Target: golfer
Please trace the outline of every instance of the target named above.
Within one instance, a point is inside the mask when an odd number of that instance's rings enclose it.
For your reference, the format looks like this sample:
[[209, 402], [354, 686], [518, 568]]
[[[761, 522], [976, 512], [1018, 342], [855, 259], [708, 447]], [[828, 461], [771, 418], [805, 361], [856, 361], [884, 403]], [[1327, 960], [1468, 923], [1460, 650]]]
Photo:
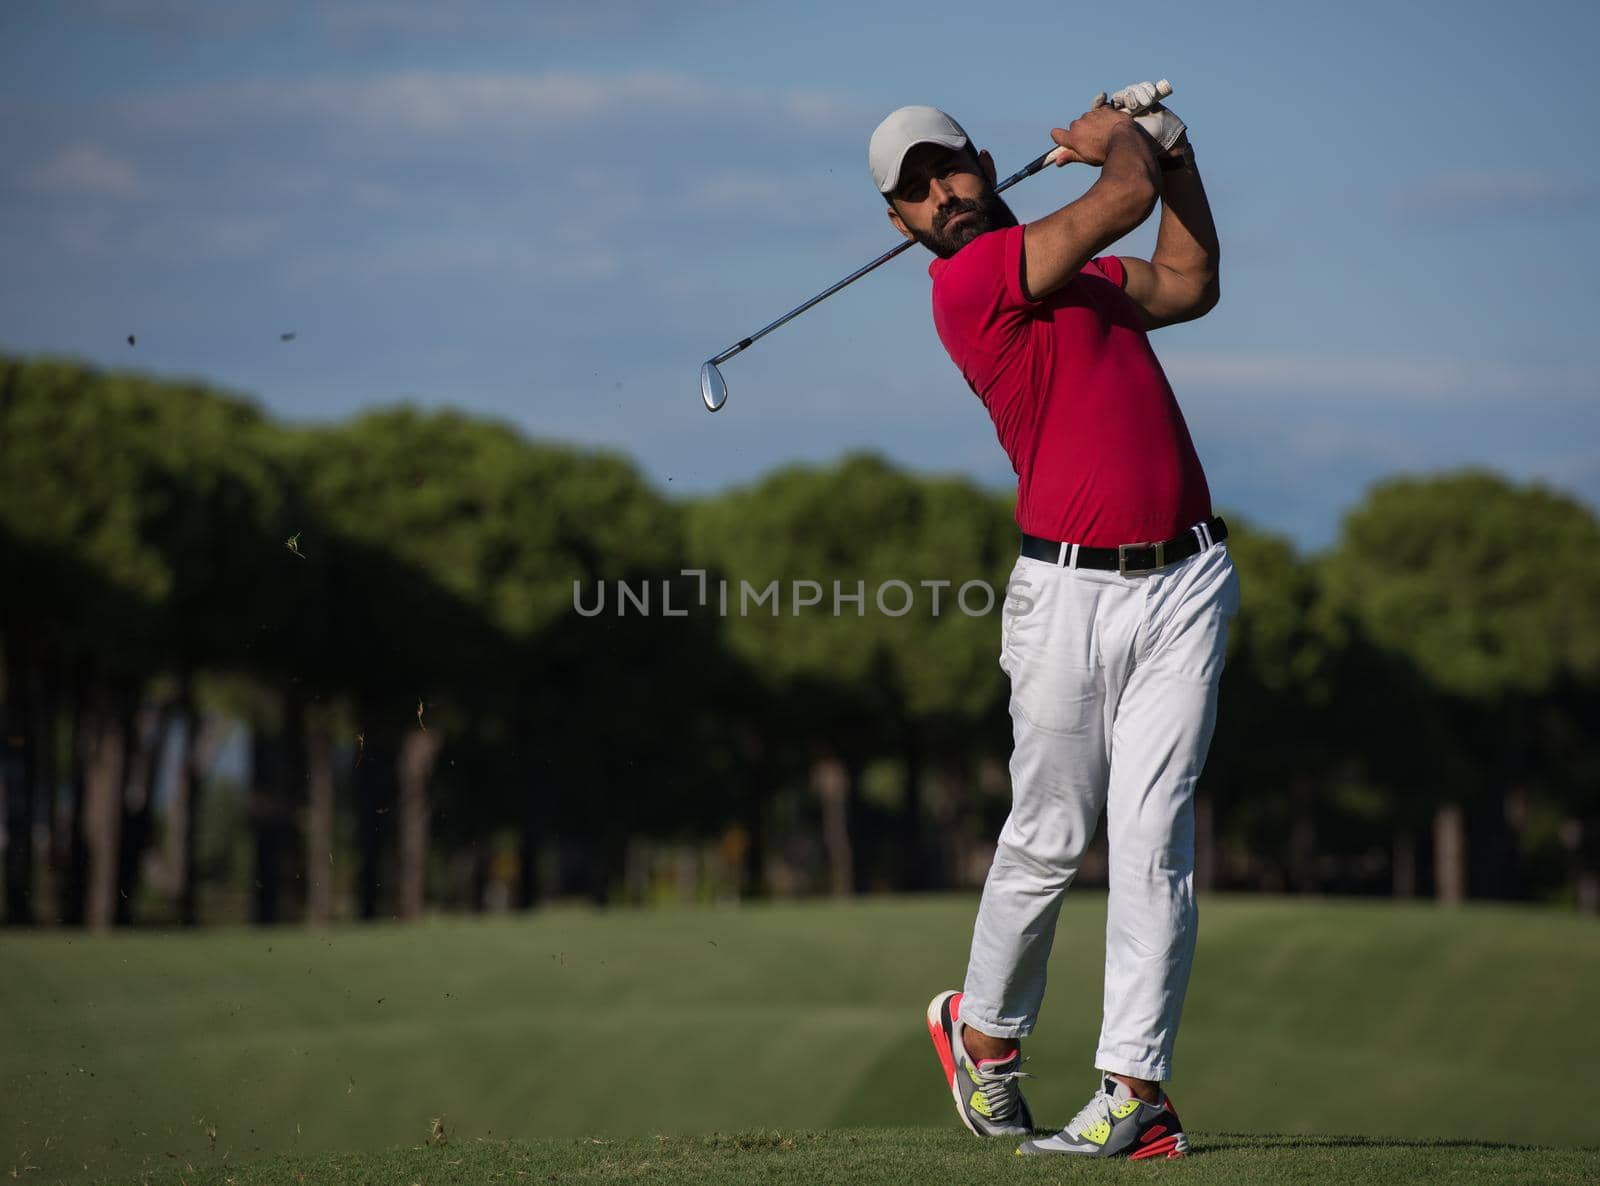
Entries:
[[[976, 1134], [1033, 1137], [1033, 1119], [1021, 1092], [1021, 1041], [1037, 1024], [1059, 910], [1104, 810], [1109, 841], [1109, 893], [1098, 1089], [1078, 1115], [1055, 1135], [1022, 1141], [1018, 1153], [1180, 1158], [1189, 1146], [1165, 1091], [1195, 946], [1193, 793], [1211, 738], [1228, 627], [1238, 605], [1237, 580], [1189, 432], [1146, 334], [1152, 329], [1200, 317], [1218, 302], [1218, 242], [1184, 126], [1146, 82], [1051, 132], [1065, 162], [1098, 167], [1100, 176], [1080, 198], [1024, 226], [995, 192], [996, 168], [953, 118], [932, 107], [901, 107], [870, 138], [869, 165], [895, 228], [931, 250], [932, 312], [939, 339], [991, 417], [1018, 478], [1017, 520], [1023, 535], [1002, 620], [1001, 666], [1010, 678], [1012, 803], [979, 904], [964, 987], [933, 999], [927, 1021], [961, 1120]], [[1161, 201], [1158, 241], [1149, 261], [1100, 253], [1145, 221]], [[1116, 105], [1153, 108], [1137, 120]]]

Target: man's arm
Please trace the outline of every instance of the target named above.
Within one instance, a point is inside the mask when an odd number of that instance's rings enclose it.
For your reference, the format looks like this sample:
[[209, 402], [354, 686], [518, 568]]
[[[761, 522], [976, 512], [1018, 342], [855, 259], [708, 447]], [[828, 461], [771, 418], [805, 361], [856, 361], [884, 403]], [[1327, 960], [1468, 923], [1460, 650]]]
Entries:
[[1074, 278], [1087, 261], [1143, 222], [1152, 211], [1159, 193], [1160, 177], [1153, 143], [1127, 114], [1104, 105], [1080, 116], [1068, 130], [1054, 129], [1051, 135], [1064, 150], [1059, 163], [1074, 161], [1101, 166], [1101, 176], [1082, 196], [1048, 216], [1026, 225], [1024, 232], [1023, 289], [1029, 299], [1040, 300]]
[[[1147, 330], [1199, 318], [1216, 306], [1221, 295], [1218, 277], [1219, 243], [1202, 182], [1190, 154], [1187, 167], [1161, 172], [1162, 211], [1156, 247], [1149, 261], [1124, 256], [1125, 291], [1143, 310]], [[1188, 153], [1187, 136], [1171, 150], [1174, 157]]]

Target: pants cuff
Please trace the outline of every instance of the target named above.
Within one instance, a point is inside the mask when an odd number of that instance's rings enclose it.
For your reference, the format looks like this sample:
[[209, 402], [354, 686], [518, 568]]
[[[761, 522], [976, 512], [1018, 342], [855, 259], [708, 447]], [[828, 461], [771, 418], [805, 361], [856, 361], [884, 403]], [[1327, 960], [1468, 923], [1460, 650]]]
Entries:
[[1171, 1077], [1171, 1062], [1153, 1061], [1135, 1062], [1125, 1058], [1096, 1053], [1096, 1065], [1099, 1070], [1145, 1080], [1163, 1082]]
[[1002, 1038], [1021, 1038], [1030, 1035], [1034, 1027], [1034, 1022], [1030, 1020], [1013, 1022], [1004, 1022], [996, 1019], [989, 1013], [981, 1008], [969, 1008], [968, 999], [964, 995], [960, 1008], [960, 1019], [963, 1024], [991, 1037]]

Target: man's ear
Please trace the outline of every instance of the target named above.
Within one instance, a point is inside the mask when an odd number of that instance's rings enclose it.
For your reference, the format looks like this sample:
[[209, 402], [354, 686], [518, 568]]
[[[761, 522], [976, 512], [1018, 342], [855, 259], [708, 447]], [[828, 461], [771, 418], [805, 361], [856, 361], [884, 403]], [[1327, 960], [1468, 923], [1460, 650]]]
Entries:
[[997, 170], [991, 154], [987, 150], [983, 150], [978, 153], [978, 159], [983, 173], [991, 186], [997, 183]]
[[887, 211], [889, 220], [905, 239], [914, 239], [915, 237], [906, 226], [899, 213], [891, 203]]

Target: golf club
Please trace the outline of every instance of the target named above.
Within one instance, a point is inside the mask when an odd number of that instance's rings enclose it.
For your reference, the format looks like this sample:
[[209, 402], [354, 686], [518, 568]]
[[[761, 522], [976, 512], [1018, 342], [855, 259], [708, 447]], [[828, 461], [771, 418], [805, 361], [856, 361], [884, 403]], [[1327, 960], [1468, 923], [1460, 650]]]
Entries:
[[[700, 377], [702, 399], [708, 411], [716, 412], [725, 404], [728, 394], [727, 386], [718, 366], [815, 305], [902, 253], [914, 244], [914, 240], [906, 240], [751, 335], [708, 360], [702, 365]], [[1041, 155], [996, 185], [995, 192], [999, 193], [1042, 170], [1045, 166], [1054, 162], [1061, 151], [1058, 146]], [[1174, 92], [1169, 80], [1163, 79], [1156, 83], [1158, 99], [1164, 99]], [[1137, 115], [1145, 111], [1145, 107], [1126, 107], [1130, 114]], [[1109, 102], [1113, 106], [1124, 107], [1114, 96]]]

